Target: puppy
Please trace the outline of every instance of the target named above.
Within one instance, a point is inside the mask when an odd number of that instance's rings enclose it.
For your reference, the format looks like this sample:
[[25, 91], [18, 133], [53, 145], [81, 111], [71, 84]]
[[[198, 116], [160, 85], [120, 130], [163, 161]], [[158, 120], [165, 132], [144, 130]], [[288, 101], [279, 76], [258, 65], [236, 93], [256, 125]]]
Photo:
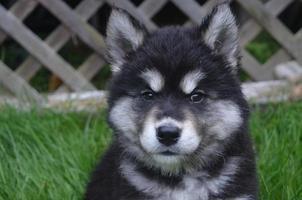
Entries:
[[108, 120], [114, 134], [113, 142], [92, 175], [85, 196], [87, 200], [239, 200], [257, 200], [257, 180], [254, 157], [248, 129], [249, 107], [242, 93], [239, 81], [236, 75], [239, 63], [238, 29], [233, 15], [227, 2], [216, 6], [210, 14], [204, 19], [200, 26], [191, 28], [176, 26], [165, 27], [150, 33], [137, 21], [124, 11], [120, 9], [113, 9], [108, 22], [106, 40], [108, 48], [108, 56], [112, 66], [113, 76], [109, 89], [108, 106]]

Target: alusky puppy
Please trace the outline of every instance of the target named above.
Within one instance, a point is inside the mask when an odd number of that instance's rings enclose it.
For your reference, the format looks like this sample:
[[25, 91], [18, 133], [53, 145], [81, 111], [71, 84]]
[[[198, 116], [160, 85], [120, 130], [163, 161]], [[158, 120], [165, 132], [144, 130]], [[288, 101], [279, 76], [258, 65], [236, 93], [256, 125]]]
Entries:
[[94, 172], [88, 185], [85, 198], [91, 200], [244, 200], [252, 200], [257, 199], [257, 181], [255, 167], [254, 155], [248, 131], [249, 108], [241, 90], [236, 74], [238, 63], [238, 30], [233, 16], [227, 3], [223, 3], [215, 7], [209, 16], [205, 18], [200, 26], [192, 28], [187, 28], [175, 26], [163, 28], [149, 34], [144, 27], [121, 9], [114, 9], [109, 19], [107, 30], [107, 40], [108, 52], [114, 74], [109, 91], [109, 102], [108, 116], [109, 122], [114, 132], [114, 139], [113, 143]]

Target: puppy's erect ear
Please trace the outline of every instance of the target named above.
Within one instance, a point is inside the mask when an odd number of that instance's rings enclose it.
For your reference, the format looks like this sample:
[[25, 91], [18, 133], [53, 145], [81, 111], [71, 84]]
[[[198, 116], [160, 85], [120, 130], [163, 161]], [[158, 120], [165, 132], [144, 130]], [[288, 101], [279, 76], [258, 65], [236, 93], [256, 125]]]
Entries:
[[108, 59], [112, 66], [112, 71], [115, 72], [119, 71], [121, 67], [125, 62], [127, 58], [128, 53], [136, 50], [142, 43], [146, 34], [146, 29], [137, 21], [132, 17], [125, 11], [118, 8], [113, 8], [107, 26], [106, 36], [107, 35], [106, 41], [108, 53]]
[[211, 48], [217, 53], [223, 55], [227, 60], [232, 68], [232, 71], [236, 72], [239, 60], [239, 55], [238, 32], [238, 28], [234, 17], [229, 7], [229, 3], [225, 2], [216, 6], [213, 10], [211, 14], [205, 19], [201, 26], [203, 33], [203, 38], [206, 44]]

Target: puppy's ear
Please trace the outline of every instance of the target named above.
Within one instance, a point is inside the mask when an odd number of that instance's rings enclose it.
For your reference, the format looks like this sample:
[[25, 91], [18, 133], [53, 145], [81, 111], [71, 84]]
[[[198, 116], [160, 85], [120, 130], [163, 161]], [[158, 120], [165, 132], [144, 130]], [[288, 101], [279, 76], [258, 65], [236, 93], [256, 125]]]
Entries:
[[204, 41], [209, 47], [213, 49], [215, 53], [223, 55], [227, 60], [232, 69], [233, 72], [236, 72], [239, 60], [239, 55], [238, 32], [238, 28], [234, 17], [230, 9], [228, 1], [218, 5], [214, 8], [212, 12], [203, 22], [201, 26]]
[[146, 29], [137, 21], [132, 17], [125, 11], [121, 9], [117, 8], [113, 8], [107, 26], [106, 36], [107, 35], [106, 39], [108, 59], [112, 66], [112, 71], [115, 72], [119, 71], [121, 67], [125, 62], [129, 53], [135, 51], [142, 43], [146, 34]]

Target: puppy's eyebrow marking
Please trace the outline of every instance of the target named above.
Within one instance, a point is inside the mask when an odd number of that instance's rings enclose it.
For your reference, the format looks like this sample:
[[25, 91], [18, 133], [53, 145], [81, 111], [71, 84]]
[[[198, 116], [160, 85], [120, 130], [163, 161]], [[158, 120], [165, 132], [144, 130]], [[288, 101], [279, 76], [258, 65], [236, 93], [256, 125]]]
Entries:
[[149, 86], [153, 91], [158, 92], [164, 87], [164, 80], [163, 76], [156, 70], [154, 69], [150, 69], [146, 71], [144, 71], [141, 75], [141, 77], [146, 81]]
[[190, 94], [197, 86], [198, 82], [204, 78], [205, 78], [205, 74], [203, 73], [198, 69], [187, 73], [183, 78], [180, 83], [180, 87], [183, 91], [186, 94]]

